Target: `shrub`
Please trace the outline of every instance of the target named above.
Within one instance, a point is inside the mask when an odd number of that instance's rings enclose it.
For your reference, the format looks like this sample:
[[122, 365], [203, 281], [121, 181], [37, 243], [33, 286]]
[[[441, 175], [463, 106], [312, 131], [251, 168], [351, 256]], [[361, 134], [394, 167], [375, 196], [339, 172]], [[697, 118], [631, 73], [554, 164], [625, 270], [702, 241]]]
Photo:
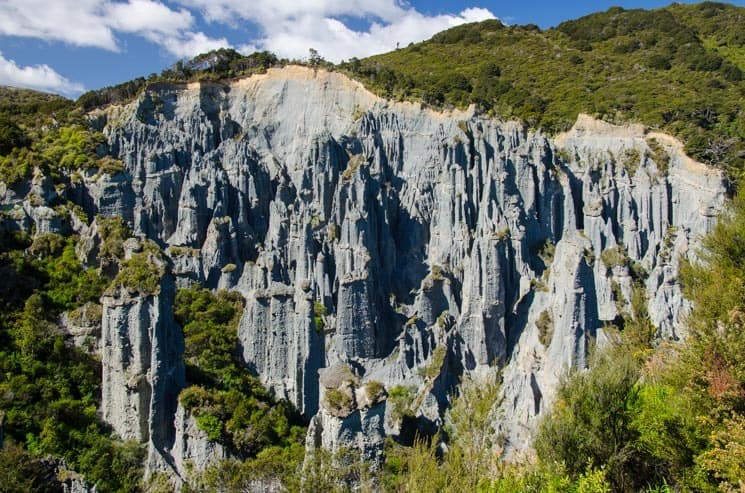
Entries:
[[639, 168], [641, 159], [641, 155], [638, 150], [634, 149], [626, 149], [621, 157], [621, 163], [624, 168], [628, 172], [629, 176], [633, 176]]
[[665, 148], [655, 139], [647, 139], [647, 145], [650, 149], [652, 153], [652, 158], [657, 166], [659, 171], [663, 175], [667, 173], [669, 166], [671, 158], [669, 154]]
[[325, 392], [325, 401], [329, 409], [341, 413], [351, 411], [353, 404], [353, 398], [350, 393], [343, 390], [335, 389], [327, 389]]
[[313, 303], [313, 319], [315, 331], [319, 334], [323, 334], [325, 326], [325, 318], [328, 314], [327, 308], [321, 303], [317, 301]]
[[398, 385], [388, 389], [388, 404], [391, 410], [391, 417], [395, 423], [407, 416], [411, 416], [414, 411], [411, 407], [414, 401], [416, 394], [416, 387]]
[[182, 325], [185, 339], [185, 358], [188, 381], [191, 385], [181, 391], [179, 398], [181, 404], [195, 416], [198, 426], [214, 440], [224, 445], [234, 453], [244, 456], [253, 456], [270, 446], [290, 446], [299, 438], [301, 421], [296, 413], [287, 402], [274, 400], [258, 379], [247, 370], [239, 352], [238, 325], [243, 312], [244, 301], [240, 293], [223, 291], [215, 293], [195, 285], [190, 288], [177, 290], [174, 312], [177, 322]]
[[0, 113], [0, 155], [5, 155], [10, 153], [15, 148], [19, 148], [25, 146], [27, 142], [26, 136], [19, 126], [5, 114]]
[[605, 249], [600, 256], [601, 260], [606, 267], [610, 269], [627, 265], [629, 260], [624, 247], [620, 245], [615, 245]]
[[662, 54], [655, 54], [650, 56], [647, 60], [647, 67], [658, 70], [670, 70], [672, 67], [672, 61], [670, 57]]
[[558, 399], [549, 415], [545, 417], [539, 428], [534, 444], [540, 460], [547, 462], [561, 462], [565, 464], [570, 475], [576, 478], [585, 472], [588, 463], [605, 465], [608, 479], [615, 487], [622, 490], [631, 489], [637, 490], [656, 478], [658, 462], [637, 447], [638, 432], [631, 426], [634, 418], [633, 404], [638, 398], [637, 382], [640, 374], [637, 364], [631, 357], [622, 353], [612, 354], [608, 352], [596, 356], [592, 362], [590, 372], [576, 371], [566, 379], [559, 390]]
[[441, 372], [447, 353], [447, 349], [445, 345], [439, 345], [435, 347], [430, 360], [424, 367], [419, 369], [419, 374], [426, 379], [431, 380], [437, 377]]
[[130, 259], [122, 262], [118, 273], [107, 291], [110, 295], [117, 288], [124, 288], [132, 293], [138, 293], [144, 295], [156, 295], [160, 294], [160, 282], [165, 273], [165, 269], [163, 265], [163, 260], [158, 258], [151, 253], [147, 252], [135, 253]]
[[222, 441], [223, 433], [223, 422], [216, 416], [206, 413], [196, 415], [196, 421], [199, 428], [206, 433], [209, 439], [215, 441]]
[[99, 251], [99, 258], [110, 261], [115, 261], [123, 257], [124, 253], [123, 246], [125, 240], [131, 237], [131, 232], [127, 224], [119, 217], [108, 218], [100, 215], [96, 217], [96, 223], [98, 227], [98, 233], [102, 241]]
[[369, 400], [372, 402], [375, 402], [381, 399], [385, 394], [385, 387], [380, 381], [371, 380], [365, 384], [365, 391]]
[[535, 323], [538, 330], [540, 343], [545, 347], [548, 347], [553, 337], [554, 327], [553, 317], [548, 310], [544, 310], [539, 316]]

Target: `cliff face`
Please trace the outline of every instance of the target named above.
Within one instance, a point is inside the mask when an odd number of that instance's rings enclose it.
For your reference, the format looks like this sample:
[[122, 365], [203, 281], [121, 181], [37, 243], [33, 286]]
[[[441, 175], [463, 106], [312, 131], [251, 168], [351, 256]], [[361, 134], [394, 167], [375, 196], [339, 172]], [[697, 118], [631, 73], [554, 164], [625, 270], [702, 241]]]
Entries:
[[[439, 426], [451, 389], [463, 372], [494, 374], [502, 368], [504, 400], [501, 425], [514, 449], [526, 447], [535, 418], [550, 405], [560, 376], [568, 367], [584, 365], [592, 341], [604, 342], [603, 324], [627, 310], [634, 286], [631, 268], [642, 277], [650, 315], [662, 339], [681, 337], [680, 319], [689, 308], [676, 281], [680, 257], [691, 257], [699, 238], [712, 227], [725, 198], [722, 175], [686, 158], [677, 142], [664, 135], [647, 134], [642, 127], [616, 127], [581, 116], [572, 131], [553, 139], [517, 124], [480, 117], [472, 112], [435, 113], [417, 105], [382, 101], [342, 75], [290, 66], [226, 85], [154, 86], [129, 105], [99, 111], [93, 118], [107, 136], [112, 153], [123, 160], [126, 171], [112, 177], [89, 173], [77, 189], [89, 212], [124, 217], [137, 233], [158, 242], [172, 257], [176, 286], [198, 281], [211, 287], [237, 289], [248, 299], [239, 330], [244, 360], [278, 396], [288, 398], [312, 421], [309, 445], [357, 444], [370, 456], [383, 440], [371, 439], [360, 445], [358, 434], [404, 433], [394, 406], [358, 404], [356, 395], [369, 382], [381, 382], [388, 391], [412, 386], [406, 405], [420, 428]], [[120, 363], [121, 355], [106, 355], [113, 341], [139, 339], [139, 326], [157, 327], [168, 309], [157, 299], [131, 301], [114, 298], [104, 300], [103, 359]], [[351, 407], [341, 415], [326, 405], [318, 370], [345, 367], [351, 376]], [[106, 407], [115, 397], [104, 398], [104, 415], [121, 424], [120, 434], [143, 439], [155, 432], [142, 425], [141, 394], [128, 393], [133, 403]], [[142, 370], [166, 364], [154, 350]], [[31, 210], [27, 220], [50, 222]]]
[[174, 277], [167, 273], [160, 279], [158, 294], [130, 293], [126, 288], [120, 287], [102, 297], [102, 416], [120, 437], [148, 444], [147, 473], [162, 470], [173, 470], [175, 458], [170, 455], [178, 436], [175, 423], [178, 393], [185, 385], [185, 372], [183, 359], [184, 345], [182, 332], [173, 319]]

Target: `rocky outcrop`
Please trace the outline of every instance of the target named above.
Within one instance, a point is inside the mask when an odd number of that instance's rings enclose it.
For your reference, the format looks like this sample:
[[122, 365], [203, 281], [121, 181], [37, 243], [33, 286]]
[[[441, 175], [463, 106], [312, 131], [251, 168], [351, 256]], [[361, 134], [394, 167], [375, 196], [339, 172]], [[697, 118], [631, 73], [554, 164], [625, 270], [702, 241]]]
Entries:
[[188, 481], [190, 472], [201, 471], [214, 461], [230, 457], [223, 446], [210, 440], [205, 432], [198, 427], [195, 417], [179, 403], [175, 415], [174, 425], [176, 438], [170, 453], [174, 460], [174, 466], [179, 478]]
[[320, 409], [310, 422], [305, 446], [311, 451], [321, 448], [334, 453], [346, 449], [356, 450], [360, 452], [361, 458], [374, 464], [382, 464], [382, 456], [385, 436], [384, 423], [386, 404], [386, 391], [381, 383], [372, 380], [362, 385], [350, 368], [343, 365], [336, 365], [321, 371], [320, 379], [322, 392]]
[[[102, 298], [103, 311], [102, 318], [102, 417], [120, 437], [148, 444], [148, 472], [173, 469], [174, 465], [171, 452], [176, 442], [175, 422], [178, 392], [185, 386], [183, 354], [184, 346], [182, 331], [174, 321], [172, 310], [175, 292], [173, 277], [167, 273], [160, 278], [157, 293], [132, 292], [125, 286], [118, 286]], [[160, 262], [153, 257], [152, 262]]]
[[[96, 115], [113, 154], [124, 162], [125, 171], [112, 177], [89, 173], [79, 185], [87, 212], [121, 216], [131, 223], [135, 234], [152, 239], [169, 252], [179, 286], [192, 282], [240, 291], [248, 299], [239, 330], [244, 362], [279, 396], [291, 400], [312, 422], [308, 438], [310, 446], [357, 446], [370, 456], [377, 455], [384, 431], [403, 433], [385, 402], [360, 409], [354, 388], [325, 387], [318, 370], [345, 366], [360, 382], [381, 381], [386, 389], [414, 387], [407, 411], [418, 427], [437, 428], [448, 405], [448, 393], [464, 372], [487, 373], [502, 370], [504, 399], [500, 425], [512, 448], [526, 447], [536, 418], [550, 405], [560, 376], [568, 367], [585, 365], [589, 346], [604, 339], [603, 326], [625, 311], [636, 281], [641, 278], [651, 317], [663, 338], [684, 337], [680, 321], [690, 307], [676, 282], [680, 259], [692, 256], [700, 237], [712, 227], [726, 195], [722, 175], [686, 157], [678, 141], [634, 126], [618, 127], [582, 116], [571, 131], [553, 138], [515, 123], [485, 118], [471, 110], [438, 113], [414, 104], [383, 101], [340, 74], [289, 66], [228, 84], [153, 85], [129, 105], [109, 107]], [[146, 396], [151, 382], [143, 374], [168, 375], [176, 354], [132, 351], [133, 359], [121, 348], [162, 341], [159, 330], [168, 313], [162, 296], [146, 298], [108, 297], [104, 304], [104, 356], [109, 361], [104, 413], [120, 432], [143, 439], [174, 426], [154, 427]], [[329, 389], [354, 396], [352, 408], [331, 410], [325, 404]], [[123, 362], [138, 360], [130, 376]], [[115, 397], [107, 388], [113, 385], [125, 397]], [[174, 443], [169, 430], [163, 450]]]
[[102, 306], [95, 303], [87, 303], [82, 306], [70, 312], [63, 313], [58, 324], [61, 329], [71, 337], [74, 345], [92, 353], [100, 354], [100, 346], [102, 331]]

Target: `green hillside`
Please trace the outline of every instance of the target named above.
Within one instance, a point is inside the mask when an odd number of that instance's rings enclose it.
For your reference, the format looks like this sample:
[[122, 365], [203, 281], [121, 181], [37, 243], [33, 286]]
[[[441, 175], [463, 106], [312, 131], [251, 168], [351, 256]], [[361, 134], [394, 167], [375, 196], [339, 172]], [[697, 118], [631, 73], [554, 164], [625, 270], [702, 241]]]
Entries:
[[726, 168], [736, 180], [745, 164], [745, 81], [745, 8], [709, 2], [690, 5], [675, 4], [663, 9], [648, 11], [616, 8], [564, 23], [553, 29], [542, 31], [535, 26], [506, 26], [495, 20], [460, 26], [438, 34], [430, 40], [385, 54], [341, 64], [340, 68], [362, 81], [378, 94], [398, 99], [419, 100], [432, 105], [464, 107], [473, 103], [488, 113], [508, 118], [515, 117], [551, 132], [568, 129], [581, 111], [612, 122], [639, 122], [671, 132], [685, 141], [687, 152], [695, 158]]
[[383, 97], [421, 101], [435, 107], [465, 107], [475, 103], [482, 111], [500, 117], [521, 119], [530, 126], [554, 133], [570, 128], [580, 111], [615, 123], [638, 122], [670, 132], [683, 140], [690, 156], [725, 169], [736, 182], [745, 166], [745, 104], [745, 8], [720, 3], [706, 2], [695, 4], [674, 4], [659, 10], [626, 10], [616, 7], [544, 30], [534, 25], [506, 26], [497, 20], [462, 25], [437, 34], [429, 40], [365, 59], [352, 59], [334, 66], [313, 54], [308, 61], [289, 61], [265, 52], [244, 56], [231, 49], [221, 49], [178, 63], [160, 73], [87, 93], [77, 101], [84, 110], [132, 98], [151, 83], [234, 79], [289, 63], [303, 63], [346, 72]]

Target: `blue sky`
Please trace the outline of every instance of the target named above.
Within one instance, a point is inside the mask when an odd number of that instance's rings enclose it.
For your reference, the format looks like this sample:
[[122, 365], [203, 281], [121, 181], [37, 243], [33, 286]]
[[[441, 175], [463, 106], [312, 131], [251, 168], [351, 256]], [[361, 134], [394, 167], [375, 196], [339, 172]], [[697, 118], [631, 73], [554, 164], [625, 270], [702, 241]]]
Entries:
[[[656, 8], [671, 2], [654, 0], [578, 1], [521, 0], [516, 1], [478, 0], [449, 1], [401, 0], [0, 0], [0, 84], [39, 89], [75, 97], [83, 91], [117, 83], [161, 70], [178, 60], [218, 47], [229, 46], [247, 53], [259, 49], [267, 49], [287, 58], [304, 58], [312, 46], [326, 58], [336, 61], [354, 56], [362, 57], [428, 38], [433, 34], [454, 25], [497, 17], [510, 24], [534, 23], [545, 28], [582, 15], [617, 5], [627, 8]], [[745, 7], [745, 0], [731, 2]]]

